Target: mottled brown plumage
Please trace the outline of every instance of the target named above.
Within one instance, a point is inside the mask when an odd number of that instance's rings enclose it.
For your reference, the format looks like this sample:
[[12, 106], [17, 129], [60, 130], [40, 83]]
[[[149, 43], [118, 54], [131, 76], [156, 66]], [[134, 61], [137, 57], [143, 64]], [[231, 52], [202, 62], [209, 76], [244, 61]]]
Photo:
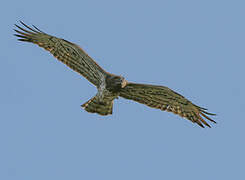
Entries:
[[198, 106], [194, 104], [181, 95], [166, 87], [153, 85], [131, 83], [126, 81], [123, 77], [108, 73], [103, 69], [77, 45], [65, 40], [47, 34], [43, 32], [36, 27], [32, 28], [19, 21], [27, 30], [17, 25], [14, 25], [20, 30], [14, 30], [19, 34], [14, 34], [21, 39], [18, 40], [33, 43], [49, 51], [55, 57], [75, 71], [79, 73], [96, 86], [99, 92], [92, 98], [81, 106], [88, 112], [104, 115], [112, 114], [113, 104], [114, 99], [121, 97], [135, 101], [146, 105], [150, 107], [159, 109], [165, 111], [172, 112], [193, 122], [202, 127], [206, 126], [210, 127], [210, 125], [204, 120], [205, 118], [210, 121], [215, 123], [216, 122], [206, 115], [216, 115], [206, 111], [207, 109]]

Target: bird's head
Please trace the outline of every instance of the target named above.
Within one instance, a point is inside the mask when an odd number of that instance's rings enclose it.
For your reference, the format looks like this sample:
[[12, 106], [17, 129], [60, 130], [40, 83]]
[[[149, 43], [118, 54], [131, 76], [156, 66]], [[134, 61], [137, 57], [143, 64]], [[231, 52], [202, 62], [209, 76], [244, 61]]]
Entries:
[[127, 84], [127, 82], [124, 77], [120, 76], [112, 75], [108, 75], [106, 78], [106, 89], [108, 89], [110, 91], [115, 92], [119, 92], [121, 88], [124, 88]]

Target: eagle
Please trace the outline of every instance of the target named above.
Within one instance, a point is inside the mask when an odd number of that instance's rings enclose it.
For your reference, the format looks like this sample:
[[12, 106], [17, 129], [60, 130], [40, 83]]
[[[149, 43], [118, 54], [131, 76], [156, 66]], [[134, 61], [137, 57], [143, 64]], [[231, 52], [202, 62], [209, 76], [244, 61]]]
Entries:
[[95, 85], [98, 91], [96, 95], [80, 106], [88, 112], [92, 113], [96, 113], [100, 115], [108, 115], [112, 114], [113, 108], [113, 101], [119, 97], [135, 101], [146, 105], [153, 108], [159, 109], [163, 111], [171, 112], [189, 120], [194, 123], [196, 123], [201, 127], [211, 127], [206, 121], [208, 120], [214, 123], [217, 123], [207, 115], [216, 115], [209, 112], [204, 108], [196, 105], [186, 98], [167, 87], [158, 85], [142, 84], [129, 82], [122, 76], [109, 73], [102, 68], [81, 48], [77, 45], [64, 39], [47, 34], [35, 26], [31, 27], [20, 21], [22, 26], [15, 24], [16, 28], [14, 31], [18, 34], [14, 34], [21, 41], [33, 43], [43, 48], [51, 53], [56, 58], [78, 73], [85, 77], [90, 82]]

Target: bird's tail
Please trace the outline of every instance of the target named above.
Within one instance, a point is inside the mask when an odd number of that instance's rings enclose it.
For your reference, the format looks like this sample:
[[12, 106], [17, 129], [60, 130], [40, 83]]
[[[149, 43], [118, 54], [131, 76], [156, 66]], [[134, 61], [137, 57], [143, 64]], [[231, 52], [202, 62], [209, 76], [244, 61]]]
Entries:
[[108, 101], [102, 102], [99, 101], [97, 96], [96, 96], [92, 98], [82, 105], [80, 106], [82, 107], [88, 112], [93, 113], [97, 113], [101, 115], [107, 115], [112, 114], [113, 104], [113, 99], [112, 101]]

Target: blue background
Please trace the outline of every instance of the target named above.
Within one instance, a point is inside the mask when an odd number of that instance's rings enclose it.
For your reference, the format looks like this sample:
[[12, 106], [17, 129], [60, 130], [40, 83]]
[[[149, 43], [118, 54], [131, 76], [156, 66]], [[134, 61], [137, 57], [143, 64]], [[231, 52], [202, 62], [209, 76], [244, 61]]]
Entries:
[[[52, 180], [56, 179], [63, 180], [69, 179], [76, 180], [112, 180], [139, 179], [143, 180], [180, 179], [196, 180], [219, 179], [244, 179], [245, 161], [244, 125], [245, 89], [244, 77], [245, 41], [245, 2], [237, 0], [204, 0], [132, 1], [128, 0], [120, 1], [99, 0], [65, 1], [30, 1], [26, 0], [18, 1], [8, 1], [1, 2], [1, 15], [0, 100], [0, 180]], [[192, 123], [173, 114], [150, 108], [121, 98], [114, 103], [114, 112], [112, 116], [103, 117], [85, 112], [79, 106], [96, 94], [96, 88], [85, 79], [56, 60], [47, 52], [34, 45], [17, 41], [13, 29], [18, 20], [22, 20], [26, 23], [35, 25], [45, 32], [78, 44], [106, 70], [113, 73], [122, 75], [130, 81], [163, 85], [173, 89], [198, 105], [205, 107], [219, 116], [213, 117], [219, 124], [211, 124], [213, 128], [203, 129]]]

